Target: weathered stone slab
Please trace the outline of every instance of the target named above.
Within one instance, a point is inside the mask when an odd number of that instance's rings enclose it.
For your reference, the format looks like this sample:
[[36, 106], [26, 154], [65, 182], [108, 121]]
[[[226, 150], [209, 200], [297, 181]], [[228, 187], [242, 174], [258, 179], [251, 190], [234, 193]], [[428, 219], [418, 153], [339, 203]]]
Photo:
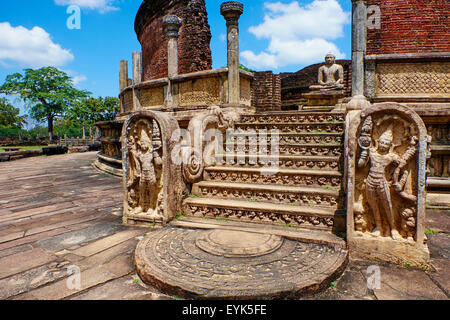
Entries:
[[128, 230], [120, 232], [113, 235], [94, 242], [80, 248], [72, 252], [77, 255], [87, 257], [103, 251], [114, 246], [133, 238], [146, 233], [148, 231], [144, 229], [140, 229], [136, 230]]
[[30, 291], [27, 295], [27, 299], [34, 298], [41, 300], [58, 300], [73, 296], [88, 289], [117, 278], [122, 277], [132, 272], [132, 265], [130, 262], [130, 256], [121, 256], [114, 259], [105, 265], [95, 267], [81, 272], [81, 286], [80, 290], [74, 289], [69, 289], [67, 285], [67, 279], [62, 280], [35, 290]]
[[380, 266], [381, 274], [381, 289], [375, 289], [374, 292], [377, 299], [382, 300], [448, 300], [448, 297], [433, 282], [425, 272], [418, 270], [399, 269], [401, 268]]
[[68, 264], [54, 262], [54, 263], [49, 264], [23, 272], [19, 274], [0, 280], [0, 299], [5, 299], [20, 294], [47, 284], [68, 276], [66, 265]]
[[56, 256], [53, 255], [39, 248], [37, 248], [30, 251], [23, 252], [11, 255], [0, 259], [0, 279], [34, 268], [43, 265], [52, 261], [56, 260]]
[[87, 228], [86, 229], [70, 232], [57, 236], [39, 241], [38, 244], [43, 248], [50, 251], [59, 251], [63, 249], [69, 248], [75, 245], [89, 242], [90, 241], [105, 237], [125, 229], [125, 227], [116, 223], [112, 223], [106, 224], [101, 223]]

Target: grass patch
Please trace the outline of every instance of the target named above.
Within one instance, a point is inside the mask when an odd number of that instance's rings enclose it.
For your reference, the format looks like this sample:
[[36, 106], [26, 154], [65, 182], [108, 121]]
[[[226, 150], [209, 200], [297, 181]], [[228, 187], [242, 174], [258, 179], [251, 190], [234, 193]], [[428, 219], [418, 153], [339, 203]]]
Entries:
[[193, 195], [195, 194], [190, 194], [189, 193], [188, 198], [203, 198], [203, 196]]
[[134, 279], [133, 282], [133, 284], [136, 284], [140, 283], [140, 279]]
[[156, 223], [154, 222], [152, 223], [147, 223], [146, 225], [147, 227], [151, 227], [151, 228], [155, 227]]
[[330, 186], [322, 186], [321, 188], [325, 190], [332, 190], [334, 189]]
[[284, 227], [289, 228], [296, 229], [294, 230], [298, 230], [301, 228], [299, 226], [295, 226], [289, 223], [289, 224], [284, 225]]
[[405, 268], [411, 268], [411, 264], [409, 262], [405, 262], [404, 265]]
[[333, 289], [335, 289], [337, 285], [337, 284], [335, 281], [330, 283], [330, 287]]
[[181, 300], [183, 300], [181, 298], [177, 296], [173, 296], [172, 299], [174, 300], [178, 300], [176, 301]]
[[13, 147], [0, 147], [0, 152], [5, 152], [5, 148], [7, 149], [10, 148], [20, 148], [19, 151], [23, 151], [32, 150], [42, 149], [44, 147], [48, 147], [46, 146], [11, 146]]
[[230, 220], [225, 218], [217, 218], [214, 220], [218, 221], [227, 222], [227, 223], [231, 221]]
[[187, 215], [185, 214], [181, 214], [183, 215], [177, 215], [175, 218], [175, 220], [177, 220], [187, 217]]
[[432, 229], [426, 228], [425, 230], [425, 234], [428, 235], [432, 235], [437, 233], [436, 231]]

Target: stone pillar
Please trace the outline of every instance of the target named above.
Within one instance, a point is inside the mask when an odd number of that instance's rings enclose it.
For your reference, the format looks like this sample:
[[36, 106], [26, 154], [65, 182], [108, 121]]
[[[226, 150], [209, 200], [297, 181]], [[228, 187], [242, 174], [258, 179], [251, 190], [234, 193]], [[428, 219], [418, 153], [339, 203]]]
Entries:
[[141, 53], [138, 51], [136, 51], [132, 53], [132, 65], [133, 69], [132, 72], [133, 80], [132, 78], [133, 84], [133, 110], [136, 111], [142, 109], [140, 102], [140, 91], [135, 89], [135, 86], [142, 82], [142, 72]]
[[365, 72], [364, 62], [366, 53], [367, 41], [367, 13], [366, 0], [352, 0], [352, 99], [348, 105], [348, 109], [363, 109], [371, 105], [364, 96]]
[[171, 79], [178, 74], [178, 44], [179, 30], [182, 24], [182, 20], [178, 17], [174, 15], [168, 15], [163, 18], [163, 28], [167, 34], [168, 40], [168, 54], [167, 58], [168, 62], [168, 85], [166, 95], [166, 100], [167, 106], [172, 107], [174, 106], [174, 101], [173, 96], [174, 96], [172, 83]]
[[364, 95], [364, 60], [366, 52], [367, 38], [367, 15], [366, 0], [352, 0], [352, 96]]
[[168, 15], [163, 18], [163, 27], [167, 35], [168, 39], [168, 74], [169, 78], [178, 75], [178, 44], [179, 30], [182, 24], [182, 20], [178, 17], [174, 15]]
[[128, 61], [126, 60], [122, 60], [120, 63], [120, 77], [119, 75], [120, 81], [120, 91], [123, 91], [128, 85]]
[[231, 1], [230, 2], [226, 2], [221, 5], [221, 15], [223, 15], [226, 21], [227, 27], [227, 49], [228, 71], [228, 102], [231, 104], [240, 104], [240, 85], [239, 62], [239, 26], [238, 21], [243, 12], [244, 7], [242, 3]]
[[138, 51], [134, 52], [133, 52], [132, 56], [133, 72], [133, 84], [136, 85], [142, 82], [142, 57], [140, 52]]
[[[119, 75], [120, 89], [120, 94], [128, 85], [128, 61], [126, 60], [121, 60], [120, 63], [120, 71]], [[120, 102], [120, 113], [124, 113], [125, 112], [123, 100], [121, 97]]]

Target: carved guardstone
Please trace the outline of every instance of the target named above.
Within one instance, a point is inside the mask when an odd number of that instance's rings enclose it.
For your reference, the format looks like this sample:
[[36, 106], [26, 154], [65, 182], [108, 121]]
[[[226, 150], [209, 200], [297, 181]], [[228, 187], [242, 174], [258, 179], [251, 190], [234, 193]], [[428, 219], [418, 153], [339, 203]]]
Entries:
[[427, 265], [429, 256], [424, 230], [425, 214], [425, 185], [426, 159], [429, 155], [429, 144], [430, 140], [423, 122], [415, 112], [407, 107], [396, 103], [385, 103], [374, 105], [363, 111], [351, 111], [347, 116], [347, 129], [348, 135], [346, 143], [348, 180], [347, 219], [347, 234], [351, 257], [401, 264], [407, 263], [413, 266], [420, 267]]
[[153, 224], [164, 225], [179, 214], [181, 208], [182, 194], [184, 190], [181, 174], [181, 167], [173, 161], [171, 155], [178, 142], [171, 140], [172, 133], [180, 128], [175, 118], [161, 112], [139, 111], [130, 116], [123, 127], [122, 136], [124, 200], [124, 207], [123, 220], [125, 224]]

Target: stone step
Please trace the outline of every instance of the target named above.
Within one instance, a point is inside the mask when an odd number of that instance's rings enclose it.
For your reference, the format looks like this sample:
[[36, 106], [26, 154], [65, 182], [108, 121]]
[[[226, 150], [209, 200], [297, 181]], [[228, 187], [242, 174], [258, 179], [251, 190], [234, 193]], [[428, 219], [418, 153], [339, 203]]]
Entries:
[[265, 185], [242, 183], [237, 183], [210, 181], [203, 181], [193, 185], [192, 196], [227, 199], [245, 201], [253, 201], [273, 203], [295, 206], [316, 207], [324, 207], [337, 209], [343, 206], [342, 198], [338, 190], [321, 188], [316, 188], [276, 185]]
[[338, 248], [346, 249], [347, 245], [345, 240], [330, 232], [325, 232], [321, 230], [317, 230], [297, 228], [292, 228], [284, 226], [279, 226], [238, 221], [225, 221], [221, 219], [208, 219], [184, 216], [177, 219], [171, 222], [170, 225], [184, 228], [205, 229], [217, 229], [250, 232], [265, 234], [269, 234], [281, 236], [289, 239], [307, 243], [313, 243], [326, 245]]
[[341, 122], [333, 123], [312, 123], [314, 122], [306, 123], [261, 123], [257, 122], [247, 123], [237, 122], [239, 123], [235, 123], [235, 133], [256, 132], [267, 131], [268, 135], [273, 130], [277, 131], [281, 133], [344, 133], [344, 128], [345, 124]]
[[320, 170], [298, 170], [273, 168], [269, 167], [265, 168], [244, 168], [232, 166], [215, 166], [206, 168], [204, 174], [204, 180], [209, 181], [223, 181], [245, 183], [282, 185], [316, 187], [321, 188], [329, 188], [340, 189], [342, 182], [342, 176], [341, 172]]
[[[342, 144], [344, 138], [342, 133], [280, 133], [273, 142], [277, 142], [281, 145], [286, 144], [309, 144], [313, 143], [318, 144]], [[228, 135], [224, 143], [249, 143], [253, 145], [256, 144], [271, 144], [273, 139], [271, 134], [264, 134], [253, 132], [246, 132], [242, 133], [236, 133]]]
[[247, 222], [281, 225], [296, 228], [309, 228], [318, 230], [337, 231], [341, 231], [345, 229], [345, 215], [342, 210], [338, 210], [314, 207], [296, 206], [268, 203], [240, 201], [234, 200], [202, 198], [189, 198], [183, 201], [183, 210], [185, 215], [194, 217]]
[[286, 112], [277, 112], [263, 113], [251, 115], [242, 115], [240, 121], [242, 124], [257, 123], [292, 123], [324, 123], [345, 122], [345, 114], [341, 112], [297, 112], [299, 111], [291, 112]]
[[216, 166], [234, 165], [256, 167], [272, 166], [276, 165], [281, 168], [290, 169], [315, 170], [341, 171], [343, 165], [340, 157], [308, 156], [286, 155], [262, 155], [252, 154], [238, 155], [235, 153], [229, 153], [222, 156], [216, 155]]
[[333, 156], [338, 157], [343, 154], [343, 146], [336, 144], [295, 144], [281, 144], [272, 146], [271, 143], [261, 145], [259, 144], [248, 144], [231, 143], [225, 143], [224, 150], [219, 150], [218, 156], [222, 155], [224, 156], [228, 153], [255, 154], [287, 155], [310, 156], [320, 156], [324, 157]]

